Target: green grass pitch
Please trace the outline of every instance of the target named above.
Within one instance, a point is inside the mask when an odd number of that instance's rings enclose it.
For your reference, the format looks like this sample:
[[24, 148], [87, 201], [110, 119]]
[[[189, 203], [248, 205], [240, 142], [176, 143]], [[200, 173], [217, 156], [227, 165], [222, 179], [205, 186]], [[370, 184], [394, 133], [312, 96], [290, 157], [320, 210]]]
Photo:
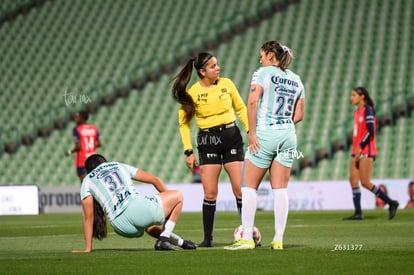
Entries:
[[[191, 251], [182, 250], [174, 251], [155, 251], [153, 247], [155, 240], [147, 235], [137, 239], [122, 238], [109, 229], [108, 238], [102, 241], [94, 240], [94, 251], [89, 254], [73, 254], [71, 249], [84, 249], [82, 222], [81, 214], [41, 214], [37, 216], [0, 216], [0, 274], [7, 274], [345, 274], [413, 274], [414, 264], [414, 210], [399, 210], [393, 220], [388, 220], [388, 210], [372, 210], [364, 212], [366, 219], [362, 221], [342, 221], [343, 217], [349, 215], [351, 211], [290, 211], [284, 241], [285, 250], [281, 251], [270, 250], [270, 242], [273, 235], [273, 212], [257, 212], [256, 223], [262, 234], [262, 247], [247, 251], [224, 251], [223, 246], [231, 243], [234, 229], [240, 224], [237, 214], [232, 212], [217, 212], [216, 216], [214, 248], [201, 248]], [[183, 213], [178, 222], [175, 232], [197, 243], [201, 241], [203, 233], [201, 213]]]

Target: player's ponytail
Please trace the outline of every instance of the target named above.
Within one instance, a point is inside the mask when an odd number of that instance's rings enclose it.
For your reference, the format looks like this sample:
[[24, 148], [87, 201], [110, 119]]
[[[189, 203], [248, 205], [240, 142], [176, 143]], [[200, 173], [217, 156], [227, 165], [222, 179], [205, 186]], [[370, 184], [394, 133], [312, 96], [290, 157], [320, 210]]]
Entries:
[[265, 43], [264, 43], [260, 50], [263, 50], [267, 55], [269, 52], [273, 52], [275, 56], [276, 60], [280, 61], [278, 67], [284, 71], [287, 69], [291, 62], [292, 62], [293, 58], [292, 50], [278, 41], [269, 41]]
[[99, 240], [101, 240], [107, 237], [107, 231], [106, 216], [102, 208], [98, 202], [94, 199], [93, 198], [94, 206], [94, 212], [93, 233], [93, 237]]
[[191, 120], [195, 112], [195, 108], [194, 103], [191, 97], [187, 92], [187, 86], [191, 79], [192, 74], [194, 65], [198, 75], [201, 79], [202, 76], [199, 69], [204, 69], [207, 63], [213, 56], [212, 54], [203, 52], [198, 54], [196, 58], [191, 58], [185, 65], [182, 70], [178, 73], [175, 79], [172, 90], [172, 95], [175, 100], [182, 105], [186, 113], [186, 118], [187, 122]]
[[375, 111], [373, 99], [370, 96], [368, 90], [364, 87], [357, 87], [352, 90], [356, 91], [359, 95], [363, 95], [364, 97], [364, 101], [367, 105], [371, 106], [375, 115]]
[[[107, 237], [107, 231], [106, 216], [100, 204], [93, 197], [93, 209], [94, 213], [93, 230], [93, 237], [99, 240], [101, 240]], [[103, 163], [106, 163], [107, 161], [103, 155], [97, 154], [93, 154], [86, 159], [85, 164], [85, 168], [88, 173], [92, 172], [96, 167]]]

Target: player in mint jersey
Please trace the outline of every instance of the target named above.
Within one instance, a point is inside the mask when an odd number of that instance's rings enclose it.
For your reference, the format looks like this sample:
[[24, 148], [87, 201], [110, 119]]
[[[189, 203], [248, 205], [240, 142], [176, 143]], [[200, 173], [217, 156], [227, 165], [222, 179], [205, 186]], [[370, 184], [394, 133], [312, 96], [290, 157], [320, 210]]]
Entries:
[[288, 199], [287, 188], [293, 162], [297, 155], [297, 142], [295, 128], [295, 124], [301, 121], [304, 117], [305, 89], [299, 76], [287, 68], [290, 64], [293, 58], [291, 50], [277, 41], [268, 41], [260, 48], [260, 62], [262, 66], [253, 73], [247, 107], [249, 128], [248, 139], [249, 146], [245, 156], [245, 161], [243, 171], [242, 196], [242, 216], [243, 238], [224, 248], [228, 250], [254, 249], [253, 232], [257, 201], [257, 190], [266, 172], [270, 172], [270, 182], [274, 199], [274, 222], [275, 234], [270, 248], [279, 250], [283, 249], [283, 238], [287, 220], [289, 203]]
[[355, 211], [353, 215], [343, 219], [346, 220], [362, 220], [364, 219], [361, 208], [361, 192], [359, 184], [360, 181], [363, 187], [369, 190], [389, 205], [389, 219], [393, 219], [399, 206], [398, 202], [393, 200], [377, 186], [371, 183], [370, 179], [371, 177], [373, 167], [373, 163], [377, 154], [375, 139], [376, 122], [374, 104], [367, 89], [363, 87], [357, 87], [352, 90], [350, 100], [352, 105], [356, 106], [356, 109], [354, 113], [354, 125], [352, 149], [352, 155], [350, 163], [350, 178], [349, 178], [353, 196], [353, 200]]
[[[184, 249], [197, 249], [192, 241], [184, 240], [173, 232], [176, 222], [181, 214], [183, 199], [181, 192], [168, 189], [161, 179], [152, 174], [123, 163], [115, 162], [107, 162], [103, 156], [95, 154], [86, 159], [85, 167], [88, 173], [81, 184], [81, 195], [84, 218], [83, 216], [84, 235], [86, 246], [85, 250], [76, 250], [72, 252], [92, 252], [92, 238], [101, 240], [106, 237], [106, 215], [117, 234], [128, 238], [141, 237], [145, 232], [158, 239], [155, 244], [155, 250], [175, 250], [170, 241]], [[154, 196], [142, 196], [133, 185], [132, 179], [146, 183], [152, 184], [159, 193]]]

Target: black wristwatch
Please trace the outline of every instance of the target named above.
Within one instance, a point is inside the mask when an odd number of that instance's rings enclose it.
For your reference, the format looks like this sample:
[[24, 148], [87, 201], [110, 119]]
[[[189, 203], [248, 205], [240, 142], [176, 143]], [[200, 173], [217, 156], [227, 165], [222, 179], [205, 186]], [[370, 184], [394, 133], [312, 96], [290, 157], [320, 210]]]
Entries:
[[193, 154], [193, 150], [191, 149], [187, 149], [189, 150], [185, 150], [184, 153], [187, 157]]

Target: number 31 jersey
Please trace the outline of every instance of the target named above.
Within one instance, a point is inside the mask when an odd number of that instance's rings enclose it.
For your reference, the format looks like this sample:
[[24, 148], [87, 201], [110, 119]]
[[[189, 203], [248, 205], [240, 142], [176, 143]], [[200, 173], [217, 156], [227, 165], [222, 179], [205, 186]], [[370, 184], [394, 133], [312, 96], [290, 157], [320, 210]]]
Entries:
[[305, 90], [302, 82], [299, 76], [287, 69], [284, 71], [275, 66], [264, 66], [266, 67], [261, 67], [255, 71], [252, 77], [251, 85], [260, 85], [263, 89], [263, 93], [258, 103], [256, 127], [260, 130], [295, 128], [292, 119], [296, 101], [300, 98], [305, 98]]
[[140, 194], [139, 193], [134, 186], [131, 178], [135, 177], [136, 173], [139, 169], [126, 164], [115, 162], [108, 162], [99, 165], [86, 176], [82, 182], [80, 195], [82, 200], [91, 195], [92, 195], [101, 206], [105, 213], [111, 221], [123, 212], [127, 206], [129, 199]]

